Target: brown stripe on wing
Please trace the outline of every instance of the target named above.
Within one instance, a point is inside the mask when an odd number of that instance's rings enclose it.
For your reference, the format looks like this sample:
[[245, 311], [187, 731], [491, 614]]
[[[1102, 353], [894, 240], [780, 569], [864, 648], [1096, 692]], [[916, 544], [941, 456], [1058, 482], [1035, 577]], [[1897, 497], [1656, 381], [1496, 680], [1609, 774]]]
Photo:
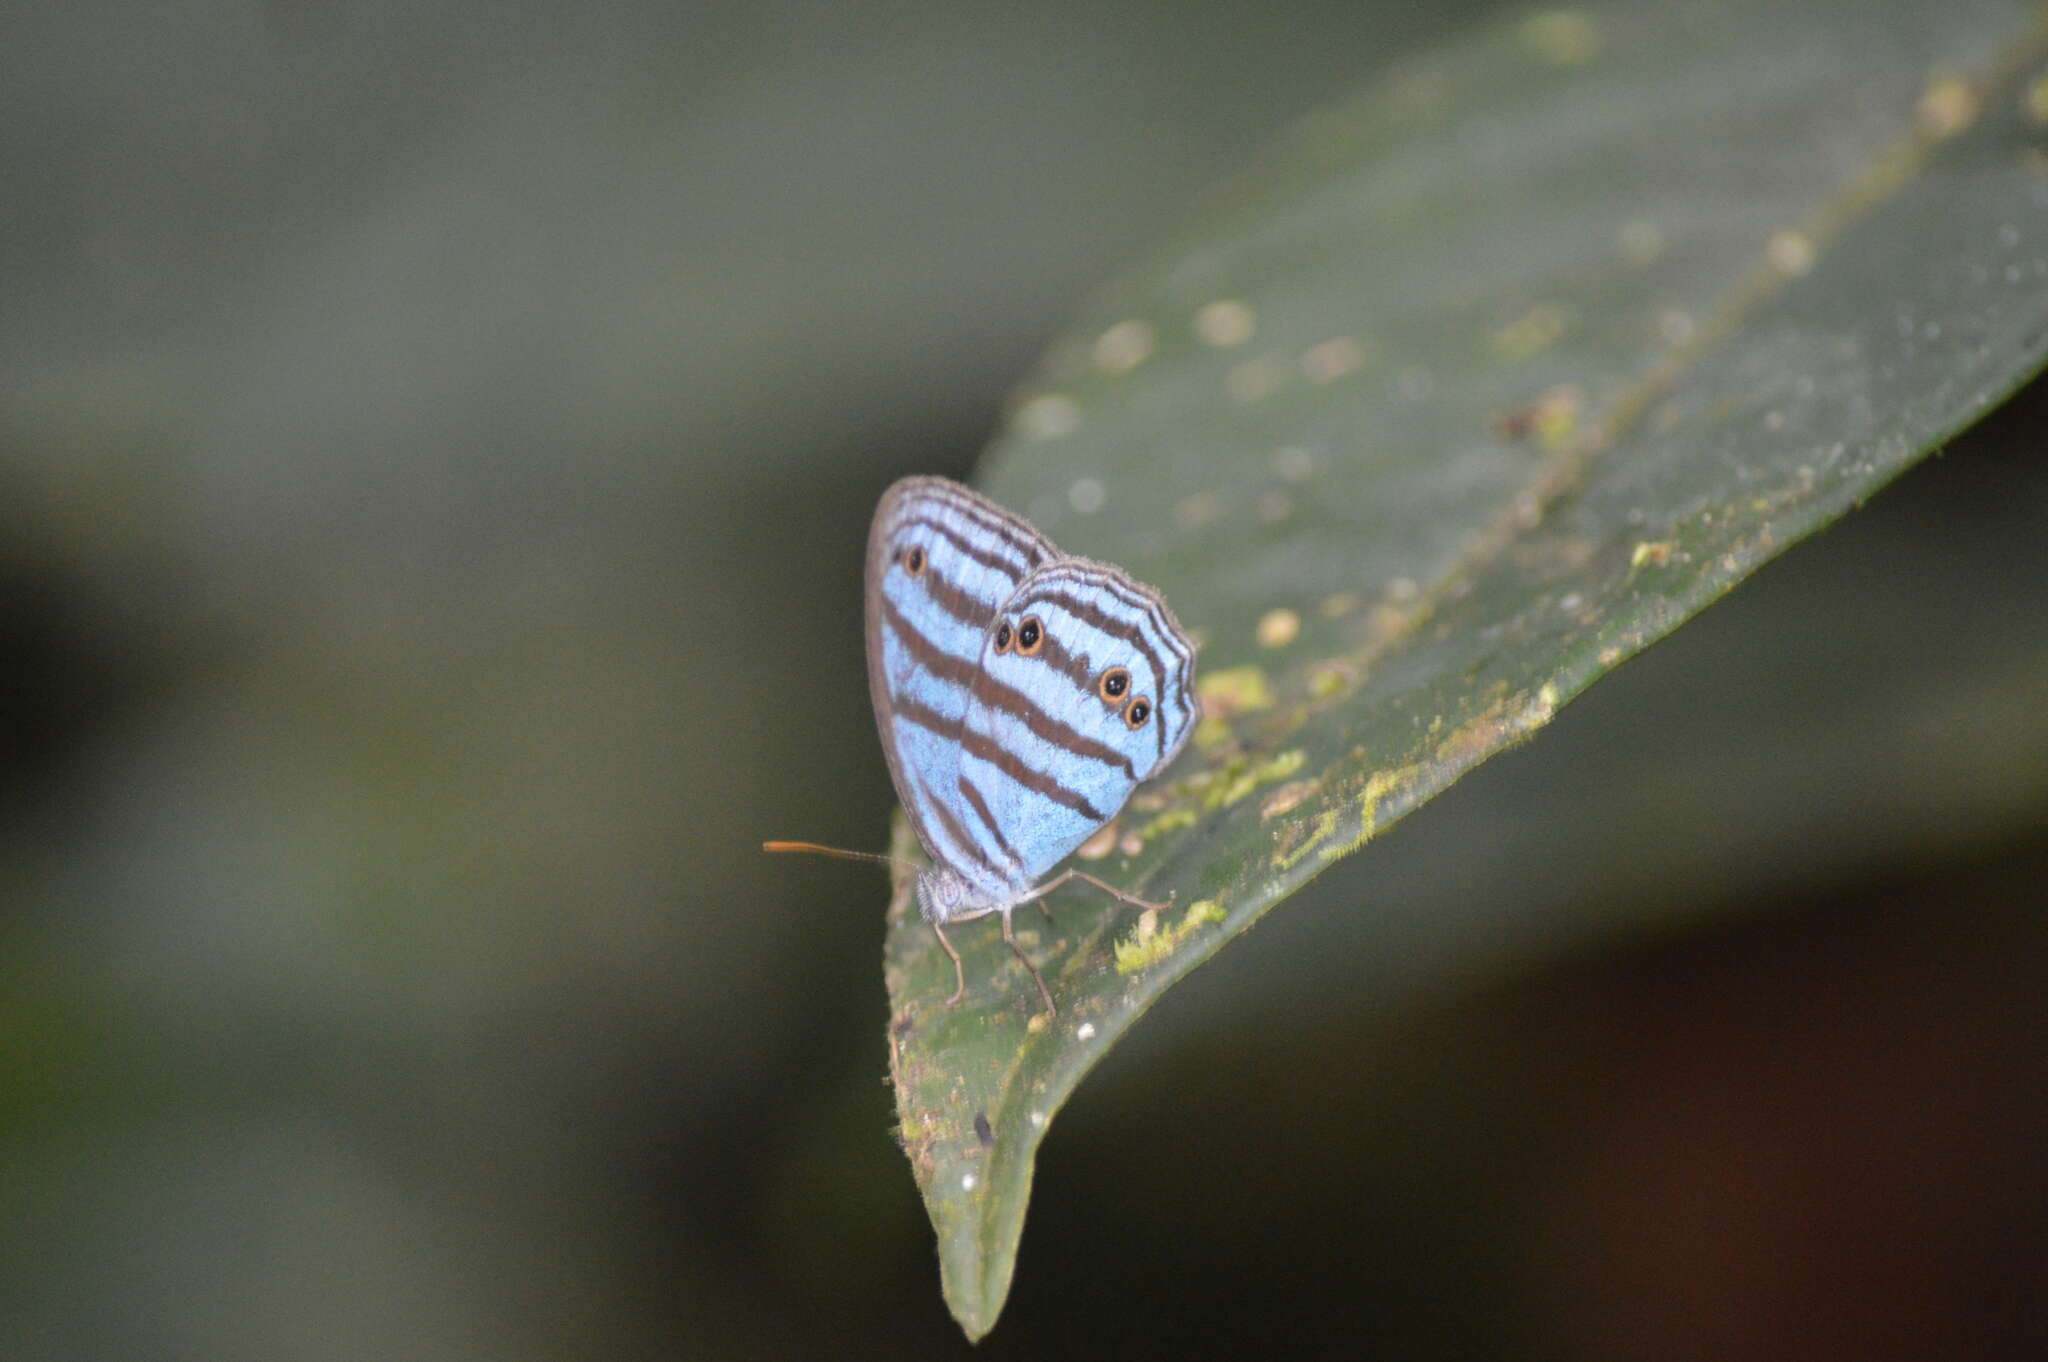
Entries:
[[[1030, 554], [1022, 554], [1018, 561], [1006, 561], [998, 558], [983, 545], [972, 543], [959, 535], [957, 528], [923, 515], [911, 515], [895, 527], [895, 531], [916, 527], [924, 528], [945, 539], [949, 547], [962, 556], [976, 562], [986, 569], [1004, 576], [1013, 584], [1026, 576], [1035, 564]], [[1013, 542], [1000, 541], [1007, 547], [1017, 547]]]
[[1106, 820], [1107, 814], [1097, 810], [1084, 796], [1059, 782], [1048, 774], [1027, 765], [1014, 753], [985, 734], [963, 729], [961, 740], [963, 751], [994, 766], [1026, 789], [1071, 809], [1098, 824]]
[[1169, 687], [1185, 690], [1149, 644], [1150, 636], [1106, 614], [1091, 601], [1060, 588], [1065, 586], [1103, 588], [1145, 618], [1183, 671], [1193, 664], [1193, 652], [1161, 598], [1150, 590], [1100, 569], [1065, 570], [1056, 566], [1038, 575], [1031, 595], [1052, 602], [1098, 630], [1114, 637], [1129, 637], [1134, 648], [1145, 656], [1162, 694], [1151, 698], [1155, 720], [1155, 764], [1165, 756], [1165, 722], [1158, 718], [1160, 703]]
[[1104, 632], [1116, 636], [1128, 631], [1131, 621], [1108, 615], [1092, 601], [1059, 588], [1069, 585], [1107, 588], [1114, 592], [1120, 601], [1151, 625], [1167, 648], [1183, 661], [1191, 660], [1192, 654], [1156, 596], [1140, 593], [1139, 589], [1106, 577], [1087, 580], [1064, 573], [1042, 573], [1032, 587], [1034, 596], [1057, 602], [1076, 617]]
[[[1090, 737], [1046, 712], [1024, 694], [986, 673], [977, 683], [977, 698], [983, 698], [986, 691], [1000, 689], [1043, 716], [1047, 725], [1056, 725], [1061, 731], [1052, 733], [1015, 705], [1000, 704], [995, 707], [1021, 719], [1032, 732], [1072, 753], [1107, 762], [1121, 769], [1127, 777], [1136, 781], [1139, 777], [1129, 756], [1117, 749]], [[1040, 653], [1025, 661], [1054, 667], [1083, 694], [1095, 694], [1096, 678], [1089, 656], [1070, 654], [1052, 633], [1046, 632]]]
[[1091, 658], [1087, 654], [1076, 655], [1067, 651], [1058, 639], [1049, 632], [1045, 635], [1039, 654], [1031, 660], [1051, 666], [1062, 673], [1082, 692], [1091, 694], [1095, 691], [1096, 679]]
[[957, 777], [957, 786], [990, 834], [997, 846], [1012, 865], [1021, 869], [1023, 865], [1023, 859], [1003, 834], [979, 787], [964, 773]]
[[921, 701], [907, 695], [900, 698], [893, 707], [892, 718], [901, 718], [943, 737], [958, 728], [960, 721], [941, 714]]
[[926, 573], [919, 584], [946, 613], [978, 633], [985, 633], [996, 614], [996, 606], [977, 599], [955, 584], [947, 580], [934, 569]]
[[[1135, 771], [1128, 757], [1122, 752], [1087, 735], [1043, 709], [1027, 694], [984, 671], [975, 682], [974, 697], [1023, 723], [1031, 733], [1071, 754], [1103, 762], [1120, 769], [1135, 780]], [[1038, 663], [1043, 657], [1024, 660]]]
[[[1039, 574], [1041, 582], [1054, 587], [1072, 584], [1094, 589], [1107, 589], [1117, 600], [1131, 608], [1156, 637], [1155, 641], [1184, 666], [1191, 666], [1194, 660], [1194, 650], [1163, 598], [1153, 589], [1132, 581], [1115, 569], [1089, 564], [1076, 564], [1070, 567], [1055, 567]], [[1062, 593], [1061, 600], [1085, 607], [1092, 603], [1084, 599], [1077, 602]]]
[[919, 777], [919, 783], [931, 807], [935, 811], [949, 838], [961, 851], [962, 861], [973, 861], [973, 867], [953, 866], [956, 871], [965, 868], [978, 868], [990, 877], [1007, 878], [1001, 868], [994, 865], [983, 852], [979, 844], [955, 816], [947, 800], [940, 797]]
[[927, 824], [924, 813], [925, 803], [938, 807], [920, 773], [898, 763], [894, 754], [901, 743], [895, 730], [900, 722], [923, 728], [941, 737], [958, 731], [959, 720], [950, 720], [913, 698], [906, 695], [897, 698], [885, 715], [878, 717], [886, 751], [890, 754], [892, 776], [898, 777], [898, 791], [904, 810], [925, 849], [937, 857], [935, 833]]
[[941, 503], [1009, 543], [1020, 547], [1028, 557], [1047, 562], [1061, 555], [1048, 539], [1027, 521], [961, 484], [942, 479], [928, 479], [920, 482], [913, 495]]
[[[953, 654], [942, 651], [908, 622], [894, 602], [885, 595], [881, 601], [885, 619], [917, 662], [937, 678], [959, 686], [1003, 712], [1017, 718], [1035, 735], [1073, 754], [1111, 764], [1135, 779], [1135, 770], [1127, 755], [1090, 737], [1043, 710], [1025, 694]], [[912, 703], [909, 698], [891, 693], [891, 709], [903, 709]]]
[[1036, 584], [1031, 593], [1034, 599], [1057, 605], [1083, 623], [1112, 638], [1127, 639], [1131, 647], [1144, 658], [1153, 676], [1163, 685], [1168, 675], [1160, 656], [1144, 633], [1134, 627], [1130, 619], [1118, 619], [1105, 613], [1093, 603], [1057, 589], [1059, 582]]
[[[935, 677], [954, 684], [971, 693], [977, 672], [975, 666], [965, 659], [941, 649], [911, 624], [892, 600], [885, 593], [879, 598], [885, 624], [897, 634], [914, 659]], [[892, 692], [889, 698], [892, 704], [900, 704], [901, 700]]]

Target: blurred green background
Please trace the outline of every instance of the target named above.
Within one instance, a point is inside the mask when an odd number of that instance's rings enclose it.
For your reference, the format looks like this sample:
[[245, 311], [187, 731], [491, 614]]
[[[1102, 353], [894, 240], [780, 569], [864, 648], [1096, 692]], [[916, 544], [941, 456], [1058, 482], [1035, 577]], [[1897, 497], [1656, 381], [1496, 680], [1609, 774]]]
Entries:
[[[966, 1353], [940, 1301], [929, 1230], [888, 1128], [879, 876], [857, 866], [761, 857], [766, 836], [880, 848], [891, 802], [861, 665], [859, 556], [875, 495], [903, 472], [966, 474], [1008, 387], [1095, 288], [1295, 119], [1492, 5], [744, 5], [76, 5], [14, 16], [0, 54], [0, 696], [0, 1356], [11, 1358], [703, 1358]], [[2048, 483], [2040, 387], [1329, 874], [1172, 996], [1101, 1066], [1046, 1146], [1012, 1300], [987, 1357], [1375, 1352], [1402, 1357], [2025, 1357], [2048, 1330], [2048, 921]]]

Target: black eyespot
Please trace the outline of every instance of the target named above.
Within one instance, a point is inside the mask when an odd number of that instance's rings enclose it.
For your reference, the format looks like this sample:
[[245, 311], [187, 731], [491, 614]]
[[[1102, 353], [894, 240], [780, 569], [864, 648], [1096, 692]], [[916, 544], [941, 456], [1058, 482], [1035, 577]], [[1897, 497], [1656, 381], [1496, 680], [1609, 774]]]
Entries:
[[1128, 726], [1134, 730], [1144, 726], [1151, 714], [1151, 702], [1145, 697], [1141, 696], [1132, 700], [1124, 709], [1124, 719]]
[[1130, 676], [1127, 670], [1121, 667], [1112, 667], [1104, 672], [1098, 682], [1098, 694], [1104, 701], [1114, 705], [1126, 696], [1130, 685]]
[[1019, 655], [1032, 656], [1039, 652], [1044, 640], [1042, 627], [1036, 616], [1026, 616], [1018, 627], [1016, 645]]
[[1009, 652], [1012, 640], [1012, 630], [1009, 622], [1005, 621], [998, 625], [994, 637], [994, 646], [996, 653], [1001, 654]]
[[909, 573], [913, 576], [921, 576], [927, 565], [926, 556], [921, 546], [912, 546], [901, 554], [901, 560]]

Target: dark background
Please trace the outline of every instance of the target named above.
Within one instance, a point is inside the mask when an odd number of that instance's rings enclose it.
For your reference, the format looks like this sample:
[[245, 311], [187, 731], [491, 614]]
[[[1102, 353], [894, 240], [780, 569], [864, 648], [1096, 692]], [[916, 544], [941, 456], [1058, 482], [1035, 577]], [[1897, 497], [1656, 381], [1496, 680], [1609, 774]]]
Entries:
[[[1297, 117], [1491, 6], [1120, 4], [834, 6], [69, 5], [10, 18], [0, 80], [0, 1354], [12, 1358], [517, 1358], [958, 1355], [925, 1221], [887, 1127], [879, 878], [856, 866], [761, 857], [764, 836], [879, 847], [891, 798], [863, 690], [858, 562], [874, 496], [903, 472], [967, 473], [1007, 388], [1094, 288]], [[1010, 1305], [988, 1357], [1376, 1352], [1396, 1357], [2023, 1357], [2048, 1326], [2048, 994], [2048, 480], [2038, 388], [1320, 880], [1167, 999], [1091, 1077], [1047, 1144]]]

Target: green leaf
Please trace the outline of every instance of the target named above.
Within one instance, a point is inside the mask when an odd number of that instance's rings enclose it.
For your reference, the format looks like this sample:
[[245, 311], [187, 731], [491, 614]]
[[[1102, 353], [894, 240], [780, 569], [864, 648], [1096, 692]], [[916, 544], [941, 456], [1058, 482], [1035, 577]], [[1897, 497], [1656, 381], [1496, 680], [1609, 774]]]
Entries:
[[993, 926], [958, 930], [970, 993], [950, 1010], [951, 965], [899, 893], [885, 952], [900, 1133], [937, 1232], [947, 1303], [972, 1338], [991, 1328], [1007, 1293], [1040, 1139], [1081, 1078], [1157, 996], [1303, 883], [1500, 749], [1525, 739], [1585, 688], [1979, 416], [2042, 365], [2048, 315], [2048, 34], [2036, 9], [2008, 3], [1736, 0], [1720, 5], [1538, 12], [1403, 62], [1360, 100], [1304, 123], [1268, 168], [1219, 194], [1204, 225], [1126, 277], [1046, 359], [987, 460], [985, 486], [1073, 552], [1115, 561], [1162, 589], [1198, 640], [1206, 718], [1189, 753], [1127, 807], [1094, 874], [1173, 909], [1142, 916], [1082, 887], [1055, 895], [1051, 925], [1026, 911], [1016, 924], [1061, 1008], [1050, 1020]]

